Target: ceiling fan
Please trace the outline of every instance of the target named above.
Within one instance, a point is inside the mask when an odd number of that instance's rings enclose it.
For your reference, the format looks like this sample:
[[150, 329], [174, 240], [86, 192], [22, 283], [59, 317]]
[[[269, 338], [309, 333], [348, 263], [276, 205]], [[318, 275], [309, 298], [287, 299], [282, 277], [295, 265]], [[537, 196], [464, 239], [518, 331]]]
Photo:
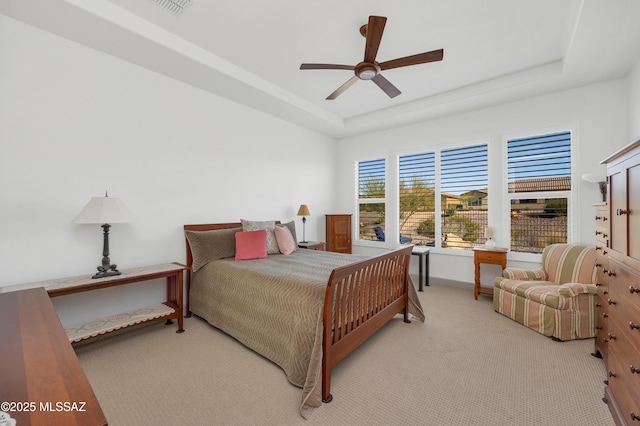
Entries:
[[368, 22], [360, 28], [360, 32], [366, 39], [365, 52], [363, 61], [354, 66], [333, 64], [304, 63], [300, 65], [300, 70], [321, 69], [353, 70], [355, 75], [332, 93], [325, 99], [330, 100], [335, 99], [358, 80], [371, 80], [383, 90], [391, 99], [402, 93], [380, 73], [381, 71], [396, 68], [438, 61], [443, 59], [444, 50], [440, 49], [383, 62], [377, 62], [376, 57], [383, 33], [387, 18], [378, 16], [370, 16]]

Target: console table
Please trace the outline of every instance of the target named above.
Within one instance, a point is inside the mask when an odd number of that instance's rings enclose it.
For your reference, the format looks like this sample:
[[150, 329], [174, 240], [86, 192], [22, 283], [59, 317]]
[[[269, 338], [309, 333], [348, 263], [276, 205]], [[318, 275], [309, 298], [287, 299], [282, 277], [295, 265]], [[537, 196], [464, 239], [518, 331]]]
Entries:
[[0, 345], [0, 400], [3, 405], [0, 409], [16, 421], [17, 426], [28, 425], [106, 425], [107, 421], [85, 374], [59, 320], [44, 287], [25, 290], [0, 294], [0, 323], [3, 329]]
[[482, 288], [480, 284], [480, 264], [483, 263], [488, 264], [501, 265], [503, 271], [506, 267], [507, 261], [507, 255], [508, 249], [496, 247], [492, 248], [481, 247], [472, 248], [474, 253], [475, 276], [474, 296], [477, 301], [479, 294], [493, 295], [493, 288]]
[[183, 332], [183, 276], [186, 266], [178, 263], [169, 263], [122, 270], [120, 275], [94, 279], [88, 275], [17, 285], [0, 288], [0, 292], [15, 291], [31, 288], [44, 287], [50, 297], [56, 297], [152, 280], [166, 278], [167, 301], [161, 304], [144, 307], [103, 318], [95, 319], [85, 322], [64, 327], [70, 342], [74, 343], [124, 328], [152, 321], [167, 320], [166, 324], [172, 324], [172, 319], [176, 319], [178, 323], [177, 333]]

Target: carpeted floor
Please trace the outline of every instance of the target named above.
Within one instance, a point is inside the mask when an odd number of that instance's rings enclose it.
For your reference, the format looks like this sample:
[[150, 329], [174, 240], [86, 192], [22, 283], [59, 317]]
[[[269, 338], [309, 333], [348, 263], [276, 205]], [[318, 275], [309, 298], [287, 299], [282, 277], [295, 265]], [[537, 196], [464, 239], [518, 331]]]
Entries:
[[317, 409], [307, 421], [297, 412], [302, 391], [290, 384], [280, 368], [195, 317], [185, 320], [186, 333], [176, 334], [175, 327], [158, 323], [101, 339], [77, 348], [78, 356], [111, 425], [405, 425], [614, 425], [603, 398], [605, 371], [604, 361], [592, 357], [593, 339], [558, 343], [536, 333], [493, 311], [491, 298], [484, 296], [475, 301], [471, 290], [432, 284], [419, 293], [428, 321], [404, 324], [400, 318], [394, 320], [334, 368], [331, 388], [334, 401]]

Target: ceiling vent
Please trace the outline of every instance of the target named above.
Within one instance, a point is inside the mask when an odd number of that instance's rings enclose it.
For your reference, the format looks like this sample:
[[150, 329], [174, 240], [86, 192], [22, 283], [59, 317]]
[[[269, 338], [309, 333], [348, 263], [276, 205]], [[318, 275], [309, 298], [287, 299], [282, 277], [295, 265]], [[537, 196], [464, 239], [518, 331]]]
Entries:
[[191, 0], [155, 0], [155, 2], [171, 12], [177, 15], [181, 14], [186, 7], [190, 5]]

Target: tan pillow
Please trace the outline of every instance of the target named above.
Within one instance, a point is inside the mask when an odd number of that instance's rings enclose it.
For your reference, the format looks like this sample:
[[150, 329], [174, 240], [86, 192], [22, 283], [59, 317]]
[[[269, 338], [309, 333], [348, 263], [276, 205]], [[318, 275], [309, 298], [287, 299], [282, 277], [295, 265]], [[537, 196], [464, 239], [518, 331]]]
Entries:
[[242, 230], [245, 231], [266, 230], [267, 234], [267, 254], [278, 254], [280, 253], [277, 242], [274, 232], [275, 224], [275, 220], [269, 221], [252, 221], [241, 219], [242, 226]]
[[193, 258], [192, 271], [195, 272], [208, 263], [215, 260], [225, 258], [234, 257], [236, 248], [235, 243], [235, 233], [243, 230], [241, 227], [233, 228], [205, 231], [192, 231], [186, 230], [185, 234], [190, 246]]
[[297, 239], [295, 222], [293, 221], [279, 225], [281, 226], [285, 226], [288, 228], [292, 235], [293, 239], [296, 243], [297, 246]]

